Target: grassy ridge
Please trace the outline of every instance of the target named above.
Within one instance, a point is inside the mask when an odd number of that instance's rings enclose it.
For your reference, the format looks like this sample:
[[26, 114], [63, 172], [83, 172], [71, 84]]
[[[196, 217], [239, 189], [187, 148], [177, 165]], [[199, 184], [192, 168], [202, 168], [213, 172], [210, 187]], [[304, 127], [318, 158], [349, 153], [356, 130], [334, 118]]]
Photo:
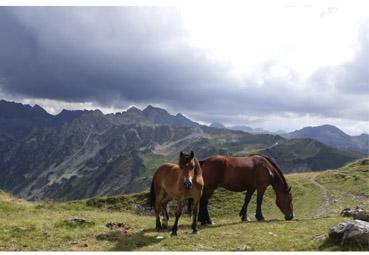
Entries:
[[[334, 244], [327, 241], [327, 232], [330, 227], [344, 220], [339, 214], [340, 209], [349, 206], [358, 206], [368, 207], [367, 180], [367, 173], [369, 165], [369, 159], [364, 159], [337, 170], [322, 172], [287, 175], [287, 180], [292, 187], [296, 220], [289, 222], [283, 220], [283, 216], [274, 203], [274, 191], [270, 187], [266, 193], [263, 205], [263, 211], [267, 220], [263, 222], [256, 222], [253, 216], [255, 209], [255, 198], [250, 202], [249, 214], [252, 221], [247, 223], [241, 223], [238, 215], [245, 193], [233, 193], [218, 188], [209, 204], [210, 210], [216, 225], [204, 228], [200, 227], [199, 235], [192, 235], [190, 226], [191, 218], [185, 215], [181, 218], [177, 237], [171, 238], [168, 231], [159, 233], [153, 230], [154, 224], [154, 217], [147, 215], [148, 203], [146, 192], [126, 196], [106, 197], [97, 197], [87, 200], [62, 203], [41, 202], [29, 202], [13, 198], [4, 192], [0, 192], [0, 250], [94, 250], [98, 251], [109, 250], [153, 250], [157, 251], [166, 250], [225, 250], [233, 250], [242, 245], [247, 245], [252, 250], [264, 251], [269, 250], [331, 250]], [[328, 189], [329, 204], [321, 218], [315, 219], [316, 212], [322, 205], [323, 199], [322, 190], [311, 181], [315, 180]], [[71, 217], [82, 217], [93, 222], [92, 224], [71, 226], [63, 221]], [[110, 229], [105, 226], [108, 222], [120, 222], [125, 224], [125, 228]], [[358, 250], [367, 250], [367, 247], [347, 246], [341, 249]], [[174, 219], [170, 219], [171, 225]]]

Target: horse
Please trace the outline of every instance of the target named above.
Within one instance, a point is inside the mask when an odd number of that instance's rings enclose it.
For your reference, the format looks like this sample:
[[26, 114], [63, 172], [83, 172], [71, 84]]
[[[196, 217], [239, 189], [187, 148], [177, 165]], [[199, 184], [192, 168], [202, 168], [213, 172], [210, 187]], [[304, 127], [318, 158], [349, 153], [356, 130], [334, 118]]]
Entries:
[[[175, 222], [172, 229], [171, 236], [177, 236], [178, 221], [181, 215], [185, 199], [192, 198], [194, 203], [192, 228], [193, 233], [197, 233], [198, 230], [197, 225], [197, 217], [200, 199], [201, 197], [204, 185], [201, 168], [199, 162], [195, 156], [192, 150], [189, 155], [180, 151], [178, 164], [165, 163], [158, 168], [154, 174], [150, 191], [150, 198], [151, 206], [155, 208], [156, 224], [156, 228], [159, 232], [167, 227], [169, 216], [167, 210], [167, 203], [173, 199], [177, 201], [177, 205], [175, 213]], [[163, 226], [160, 221], [160, 212], [161, 208], [163, 213]]]
[[246, 193], [243, 205], [239, 213], [242, 221], [247, 221], [247, 207], [255, 191], [257, 191], [257, 205], [255, 218], [259, 221], [265, 220], [261, 208], [264, 192], [270, 184], [276, 193], [276, 204], [284, 215], [286, 220], [293, 220], [293, 209], [291, 189], [288, 184], [281, 170], [273, 160], [266, 156], [260, 155], [253, 155], [245, 157], [235, 157], [216, 155], [208, 158], [200, 162], [205, 185], [200, 202], [199, 219], [202, 225], [213, 224], [209, 215], [208, 208], [208, 201], [214, 191], [218, 187], [222, 187], [228, 190], [236, 192], [241, 192], [246, 190]]

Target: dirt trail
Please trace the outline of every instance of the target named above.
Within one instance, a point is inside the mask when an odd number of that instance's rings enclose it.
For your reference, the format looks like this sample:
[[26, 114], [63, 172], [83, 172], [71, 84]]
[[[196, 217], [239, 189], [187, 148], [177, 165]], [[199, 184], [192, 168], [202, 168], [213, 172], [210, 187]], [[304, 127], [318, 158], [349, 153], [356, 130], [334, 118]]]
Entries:
[[328, 190], [322, 185], [315, 180], [315, 176], [310, 179], [311, 183], [318, 187], [320, 189], [323, 196], [323, 201], [321, 206], [317, 209], [315, 213], [314, 218], [319, 218], [326, 214], [328, 209], [330, 205], [330, 201], [328, 193]]

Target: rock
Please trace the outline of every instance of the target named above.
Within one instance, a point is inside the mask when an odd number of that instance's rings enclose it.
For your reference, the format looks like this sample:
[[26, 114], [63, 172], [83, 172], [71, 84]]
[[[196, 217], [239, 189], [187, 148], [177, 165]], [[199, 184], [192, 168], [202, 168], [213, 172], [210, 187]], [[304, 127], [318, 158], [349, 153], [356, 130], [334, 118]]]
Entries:
[[350, 217], [359, 212], [364, 211], [365, 210], [361, 208], [357, 206], [358, 207], [352, 208], [346, 208], [341, 211], [341, 215], [345, 217]]
[[64, 222], [68, 225], [73, 226], [82, 225], [86, 225], [95, 224], [91, 221], [87, 220], [83, 218], [67, 218], [69, 219], [65, 219]]
[[361, 211], [358, 212], [353, 215], [353, 219], [357, 220], [361, 220], [364, 221], [369, 222], [369, 211], [363, 211], [365, 210]]
[[277, 234], [270, 232], [268, 232], [268, 234], [276, 237], [277, 235]]
[[250, 246], [246, 244], [243, 244], [239, 246], [234, 250], [237, 251], [246, 251], [251, 250], [251, 247]]
[[74, 241], [70, 242], [70, 244], [75, 245], [81, 243], [78, 241]]
[[368, 245], [369, 243], [369, 223], [365, 221], [359, 220], [348, 220], [342, 223], [341, 223], [329, 229], [329, 238], [334, 241], [338, 242], [342, 245], [349, 243], [364, 245]]
[[126, 229], [130, 229], [130, 228], [127, 224], [118, 222], [110, 222], [106, 224], [106, 228], [107, 227], [110, 229], [116, 229], [121, 228]]
[[331, 247], [331, 250], [334, 251], [341, 251], [341, 247], [336, 245], [335, 245]]
[[315, 235], [310, 239], [315, 240], [319, 240], [325, 237], [325, 233], [322, 233], [320, 234]]
[[28, 231], [29, 229], [27, 227], [23, 227], [22, 226], [18, 227], [15, 227], [14, 230], [20, 232]]
[[42, 235], [44, 237], [49, 237], [49, 236], [48, 232], [43, 232]]
[[164, 236], [158, 236], [155, 238], [159, 240], [164, 239]]

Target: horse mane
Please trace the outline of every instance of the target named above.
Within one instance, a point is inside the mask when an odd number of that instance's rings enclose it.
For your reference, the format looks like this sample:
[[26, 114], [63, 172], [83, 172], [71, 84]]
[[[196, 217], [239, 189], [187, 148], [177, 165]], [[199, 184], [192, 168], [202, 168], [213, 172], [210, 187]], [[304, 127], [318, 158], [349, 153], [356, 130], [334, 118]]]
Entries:
[[275, 169], [277, 173], [280, 177], [284, 186], [284, 188], [287, 192], [289, 188], [289, 187], [287, 182], [281, 170], [277, 164], [276, 164], [274, 160], [273, 160], [269, 157], [264, 155], [254, 154], [260, 156], [266, 159]]
[[[195, 167], [194, 171], [195, 169], [195, 175], [198, 175], [201, 171], [201, 165], [199, 161], [195, 155], [194, 157]], [[179, 162], [178, 164], [180, 168], [182, 168], [185, 162], [184, 163], [183, 158], [182, 160], [180, 157]]]
[[201, 171], [201, 164], [197, 158], [196, 159], [196, 155], [194, 158], [195, 164], [195, 175], [198, 175]]

